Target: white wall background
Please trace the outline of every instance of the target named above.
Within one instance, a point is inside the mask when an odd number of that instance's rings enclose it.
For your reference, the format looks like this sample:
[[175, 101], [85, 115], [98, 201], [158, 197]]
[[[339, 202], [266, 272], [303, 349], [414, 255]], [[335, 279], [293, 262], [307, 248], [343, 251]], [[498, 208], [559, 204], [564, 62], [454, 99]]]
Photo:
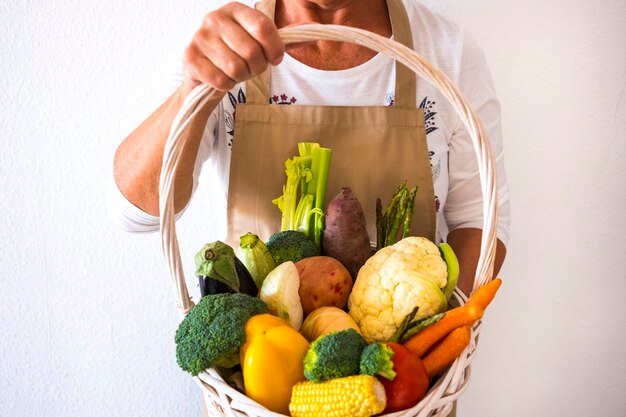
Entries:
[[[210, 1], [54, 1], [2, 0], [0, 10], [0, 216], [0, 416], [197, 416], [199, 391], [175, 363], [173, 337], [178, 320], [156, 235], [127, 235], [112, 228], [102, 203], [102, 191], [117, 143], [148, 113], [147, 105], [190, 32], [210, 6]], [[626, 123], [626, 1], [430, 1], [426, 3], [468, 27], [482, 44], [490, 62], [503, 106], [506, 156], [514, 206], [513, 238], [502, 276], [506, 282], [487, 315], [470, 385], [460, 403], [460, 417], [626, 415], [625, 257], [626, 231], [625, 141]], [[179, 225], [185, 257], [201, 245], [208, 230], [207, 204], [195, 200], [187, 218], [205, 219], [205, 223], [183, 219]]]

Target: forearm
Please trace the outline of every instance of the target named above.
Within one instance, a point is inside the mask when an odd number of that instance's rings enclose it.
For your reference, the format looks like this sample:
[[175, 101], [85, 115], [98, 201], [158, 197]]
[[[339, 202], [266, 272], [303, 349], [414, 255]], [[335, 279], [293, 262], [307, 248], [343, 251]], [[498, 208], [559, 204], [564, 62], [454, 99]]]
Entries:
[[[159, 212], [159, 184], [164, 148], [173, 121], [181, 107], [187, 94], [186, 90], [182, 86], [171, 96], [121, 143], [115, 154], [114, 161], [114, 179], [122, 194], [132, 203], [147, 213], [158, 216]], [[182, 210], [189, 200], [193, 187], [193, 172], [199, 146], [208, 117], [219, 101], [217, 98], [213, 103], [209, 103], [194, 120], [186, 134], [185, 144], [176, 176], [174, 202], [176, 211]]]
[[[480, 253], [482, 230], [473, 228], [460, 228], [449, 232], [447, 241], [453, 249], [459, 261], [460, 269], [460, 274], [457, 286], [464, 294], [469, 295], [472, 291], [476, 269]], [[498, 239], [494, 267], [494, 276], [497, 275], [504, 261], [506, 254], [506, 246]]]
[[[182, 105], [187, 94], [194, 86], [202, 83], [224, 93], [235, 85], [263, 72], [269, 63], [278, 64], [284, 53], [284, 47], [273, 20], [258, 10], [236, 2], [232, 2], [208, 14], [194, 35], [183, 56], [183, 85], [134, 131], [124, 141], [119, 147], [114, 157], [114, 178], [119, 189], [126, 199], [145, 212], [157, 216], [159, 212], [159, 180], [165, 144], [173, 121]], [[177, 212], [186, 206], [193, 190], [193, 174], [197, 153], [208, 117], [221, 99], [219, 95], [197, 115], [187, 130], [185, 143], [176, 177], [174, 203]]]

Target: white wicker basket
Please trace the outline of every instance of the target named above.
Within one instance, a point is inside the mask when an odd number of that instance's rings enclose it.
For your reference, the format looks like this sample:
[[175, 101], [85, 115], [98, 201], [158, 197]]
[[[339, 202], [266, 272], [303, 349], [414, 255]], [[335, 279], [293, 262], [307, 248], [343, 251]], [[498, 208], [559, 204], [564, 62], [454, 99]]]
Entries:
[[[364, 30], [335, 25], [311, 24], [280, 29], [281, 37], [286, 44], [305, 41], [328, 40], [351, 42], [391, 56], [437, 87], [449, 101], [463, 121], [472, 139], [479, 166], [484, 208], [483, 235], [481, 245], [481, 251], [475, 278], [474, 290], [492, 279], [496, 242], [497, 200], [495, 170], [495, 161], [479, 120], [459, 91], [443, 73], [413, 51], [399, 43]], [[173, 199], [175, 172], [184, 143], [184, 130], [197, 113], [208, 103], [219, 99], [220, 93], [205, 85], [195, 88], [187, 98], [173, 123], [164, 151], [160, 188], [160, 200], [161, 234], [163, 253], [176, 295], [178, 310], [182, 318], [194, 305], [187, 291], [176, 233]], [[412, 416], [419, 417], [446, 416], [450, 411], [453, 403], [466, 388], [471, 372], [470, 366], [476, 347], [480, 326], [480, 321], [473, 329], [473, 336], [469, 346], [445, 373], [430, 389], [426, 396], [414, 407], [388, 416]], [[194, 379], [202, 389], [207, 405], [212, 415], [255, 417], [283, 416], [266, 409], [228, 385], [214, 369], [209, 369]], [[460, 305], [467, 300], [459, 291], [453, 296]]]

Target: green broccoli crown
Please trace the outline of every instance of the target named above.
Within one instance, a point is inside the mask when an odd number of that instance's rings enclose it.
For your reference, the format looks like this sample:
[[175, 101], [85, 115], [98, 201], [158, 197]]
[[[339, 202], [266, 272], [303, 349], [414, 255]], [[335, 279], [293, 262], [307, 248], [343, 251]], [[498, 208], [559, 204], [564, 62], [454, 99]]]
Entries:
[[303, 233], [295, 230], [286, 230], [274, 234], [270, 237], [266, 245], [277, 265], [287, 261], [296, 262], [305, 258], [321, 255], [320, 248]]
[[238, 364], [238, 351], [245, 341], [244, 325], [251, 316], [268, 312], [267, 305], [261, 299], [241, 293], [224, 293], [204, 296], [192, 309], [180, 324], [175, 335], [177, 362], [181, 368], [195, 376], [206, 369], [216, 365], [220, 365], [229, 367]]
[[377, 342], [367, 345], [361, 354], [360, 363], [360, 373], [367, 375], [379, 375], [389, 380], [393, 380], [396, 376], [393, 360], [394, 352], [386, 343]]
[[307, 379], [314, 382], [321, 382], [326, 380], [359, 374], [359, 367], [361, 354], [367, 344], [363, 337], [355, 330], [351, 328], [327, 334], [320, 337], [312, 343], [304, 358], [304, 374]]

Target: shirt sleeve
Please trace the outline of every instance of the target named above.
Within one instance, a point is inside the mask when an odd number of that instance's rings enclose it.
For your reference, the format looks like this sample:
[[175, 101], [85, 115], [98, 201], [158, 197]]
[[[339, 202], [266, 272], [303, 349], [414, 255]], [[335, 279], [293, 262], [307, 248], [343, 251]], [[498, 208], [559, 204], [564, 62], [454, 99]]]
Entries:
[[159, 229], [159, 218], [145, 212], [128, 201], [119, 189], [112, 175], [108, 179], [105, 190], [105, 202], [111, 221], [121, 230], [129, 232], [151, 232]]
[[[465, 33], [459, 73], [459, 88], [477, 114], [490, 143], [496, 163], [497, 189], [499, 213], [498, 218], [497, 237], [507, 246], [509, 241], [511, 216], [510, 211], [509, 189], [505, 171], [500, 106], [484, 54], [473, 38]], [[449, 189], [444, 212], [449, 231], [460, 228], [483, 228], [483, 202], [478, 165], [472, 141], [460, 118], [449, 143]]]

